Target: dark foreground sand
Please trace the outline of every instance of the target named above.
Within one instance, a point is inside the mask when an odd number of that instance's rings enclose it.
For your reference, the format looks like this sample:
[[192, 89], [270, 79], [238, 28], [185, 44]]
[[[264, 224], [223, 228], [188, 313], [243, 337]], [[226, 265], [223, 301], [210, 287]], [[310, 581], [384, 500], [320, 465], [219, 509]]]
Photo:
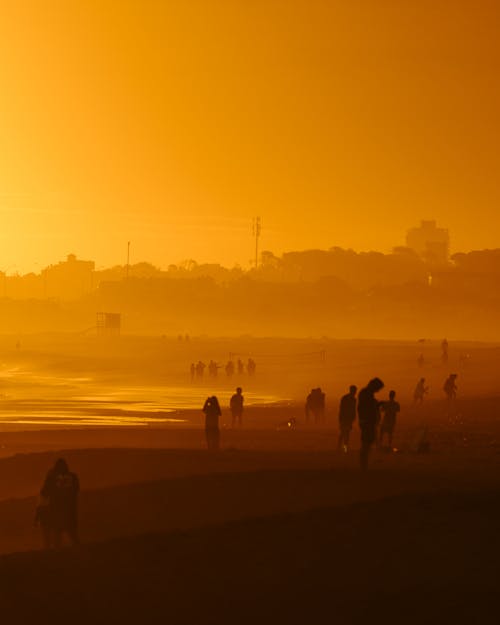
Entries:
[[32, 623], [209, 623], [215, 625], [223, 623], [453, 623], [482, 624], [497, 623], [498, 562], [500, 507], [498, 492], [471, 493], [444, 492], [431, 495], [404, 495], [386, 500], [223, 524], [186, 531], [152, 534], [91, 545], [62, 553], [32, 553], [4, 557], [0, 562], [2, 613], [7, 622]]
[[[463, 402], [458, 416], [444, 416], [441, 404], [429, 405], [425, 420], [431, 419], [431, 454], [412, 454], [411, 443], [423, 417], [412, 413], [399, 424], [396, 453], [375, 452], [370, 473], [362, 476], [357, 467], [357, 449], [345, 455], [335, 452], [336, 430], [333, 426], [286, 431], [276, 427], [293, 413], [293, 406], [255, 414], [244, 431], [224, 431], [222, 452], [212, 455], [204, 450], [201, 430], [101, 430], [2, 433], [3, 457], [0, 462], [0, 603], [4, 623], [166, 623], [194, 625], [236, 623], [498, 623], [497, 599], [500, 546], [500, 425], [496, 398]], [[36, 497], [45, 471], [62, 454], [81, 478], [81, 547], [56, 553], [37, 552], [41, 537], [32, 524]]]

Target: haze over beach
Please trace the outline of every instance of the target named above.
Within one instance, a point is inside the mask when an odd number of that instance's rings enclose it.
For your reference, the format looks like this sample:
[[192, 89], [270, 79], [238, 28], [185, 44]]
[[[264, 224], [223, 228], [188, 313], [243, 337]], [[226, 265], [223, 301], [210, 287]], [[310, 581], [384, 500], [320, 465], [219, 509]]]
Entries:
[[0, 600], [5, 621], [26, 624], [132, 623], [185, 625], [266, 624], [490, 624], [497, 620], [500, 439], [500, 227], [498, 82], [500, 5], [492, 1], [334, 0], [2, 0], [0, 7], [0, 221]]

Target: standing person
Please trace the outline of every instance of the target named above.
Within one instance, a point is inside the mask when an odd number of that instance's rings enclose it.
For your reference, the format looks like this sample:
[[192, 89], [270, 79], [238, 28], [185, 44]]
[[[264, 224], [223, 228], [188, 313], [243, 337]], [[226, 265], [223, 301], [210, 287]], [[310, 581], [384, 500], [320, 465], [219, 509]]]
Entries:
[[325, 408], [325, 394], [321, 390], [321, 388], [316, 388], [311, 390], [306, 399], [305, 408], [305, 413], [306, 421], [308, 422], [311, 415], [314, 417], [315, 424], [319, 424], [324, 416]]
[[240, 427], [242, 426], [242, 416], [243, 410], [244, 398], [242, 394], [242, 388], [238, 387], [235, 394], [233, 394], [230, 400], [230, 407], [232, 415], [232, 427], [234, 428], [237, 420]]
[[446, 338], [442, 340], [441, 347], [441, 353], [442, 351], [441, 357], [442, 363], [446, 365], [448, 362], [448, 355], [449, 345], [447, 340]]
[[256, 369], [256, 365], [255, 361], [251, 358], [249, 358], [247, 362], [247, 371], [249, 376], [253, 376], [255, 373]]
[[379, 409], [379, 403], [375, 397], [375, 393], [379, 391], [384, 387], [384, 383], [378, 378], [373, 378], [366, 387], [361, 390], [358, 396], [358, 410], [359, 424], [361, 431], [360, 465], [362, 470], [366, 471], [368, 467], [368, 460], [371, 448], [376, 439], [377, 426], [380, 418]]
[[243, 375], [244, 373], [244, 364], [240, 357], [239, 359], [238, 357], [237, 364], [237, 371], [238, 375]]
[[217, 377], [218, 373], [218, 366], [216, 362], [211, 359], [208, 365], [208, 372], [211, 377]]
[[235, 367], [234, 368], [234, 364], [232, 360], [229, 360], [226, 365], [225, 368], [225, 370], [227, 377], [231, 378], [233, 376]]
[[388, 444], [391, 449], [392, 447], [392, 441], [397, 415], [400, 411], [400, 404], [395, 400], [396, 392], [392, 389], [389, 394], [389, 400], [381, 403], [381, 409], [384, 415], [382, 421], [380, 431], [380, 446], [382, 446], [384, 433], [386, 433], [388, 437]]
[[204, 374], [204, 372], [206, 365], [201, 360], [199, 360], [195, 367], [196, 375], [197, 378], [202, 379]]
[[196, 365], [193, 363], [191, 363], [190, 368], [191, 381], [194, 381], [196, 372]]
[[349, 393], [344, 395], [341, 399], [339, 409], [339, 429], [338, 450], [340, 450], [342, 446], [344, 453], [347, 453], [348, 449], [350, 434], [354, 422], [356, 417], [356, 396], [357, 388], [354, 384], [349, 387]]
[[219, 418], [221, 415], [220, 405], [216, 396], [210, 396], [205, 402], [203, 409], [205, 416], [205, 429], [207, 448], [212, 451], [216, 451], [219, 450], [220, 444]]
[[413, 396], [413, 400], [415, 405], [421, 405], [423, 402], [425, 394], [427, 394], [429, 389], [425, 384], [425, 378], [421, 378], [417, 384], [415, 388]]
[[77, 475], [70, 471], [65, 460], [61, 458], [56, 461], [53, 468], [48, 472], [40, 493], [43, 504], [39, 508], [37, 513], [44, 535], [45, 548], [59, 548], [62, 543], [63, 535], [66, 534], [70, 540], [72, 545], [76, 545], [79, 541], [77, 528], [79, 483]]

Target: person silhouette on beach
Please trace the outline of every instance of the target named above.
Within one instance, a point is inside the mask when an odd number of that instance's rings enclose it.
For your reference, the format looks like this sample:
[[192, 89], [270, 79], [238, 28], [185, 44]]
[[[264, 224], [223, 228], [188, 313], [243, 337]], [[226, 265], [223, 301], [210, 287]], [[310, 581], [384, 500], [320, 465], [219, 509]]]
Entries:
[[256, 364], [254, 360], [251, 358], [249, 358], [247, 362], [247, 371], [249, 376], [251, 376], [255, 375], [256, 368]]
[[222, 414], [218, 400], [216, 396], [210, 396], [205, 402], [203, 409], [205, 416], [205, 430], [207, 446], [208, 450], [213, 451], [219, 450], [220, 445], [220, 441], [219, 418]]
[[237, 364], [237, 371], [238, 375], [243, 375], [244, 373], [244, 365], [243, 361], [239, 358], [238, 357]]
[[316, 394], [316, 389], [311, 389], [310, 393], [307, 395], [305, 405], [305, 416], [306, 422], [309, 422], [311, 415], [315, 415], [317, 401]]
[[191, 381], [194, 381], [196, 373], [196, 365], [193, 363], [191, 363], [190, 367], [190, 371]]
[[240, 428], [242, 425], [242, 418], [243, 410], [244, 398], [242, 394], [242, 388], [238, 387], [235, 394], [233, 394], [230, 400], [230, 406], [232, 417], [232, 427], [234, 428], [237, 421]]
[[325, 414], [325, 406], [326, 396], [324, 392], [319, 388], [312, 389], [306, 399], [305, 412], [306, 421], [308, 421], [311, 414], [314, 418], [315, 425], [324, 422]]
[[234, 375], [235, 368], [234, 363], [232, 360], [229, 360], [226, 365], [225, 368], [226, 376], [230, 378]]
[[423, 403], [425, 394], [427, 394], [429, 389], [425, 384], [426, 379], [421, 377], [415, 388], [413, 396], [413, 401], [415, 405], [420, 405]]
[[206, 366], [202, 361], [198, 361], [198, 362], [195, 367], [196, 373], [196, 377], [200, 379], [202, 379], [204, 374], [204, 370]]
[[347, 453], [348, 449], [350, 435], [356, 416], [356, 396], [357, 388], [354, 384], [349, 387], [349, 393], [346, 394], [341, 398], [339, 408], [339, 429], [338, 450], [343, 449], [344, 453]]
[[73, 546], [79, 543], [78, 530], [78, 507], [79, 481], [77, 475], [69, 470], [67, 463], [63, 458], [59, 458], [55, 463], [53, 468], [49, 470], [40, 493], [41, 501], [37, 511], [37, 520], [42, 528], [45, 548], [61, 548], [64, 535], [68, 537]]
[[218, 373], [218, 366], [216, 362], [212, 360], [210, 360], [208, 367], [208, 372], [211, 377], [217, 377]]
[[450, 374], [446, 380], [444, 384], [443, 389], [446, 395], [448, 401], [450, 402], [456, 399], [457, 394], [457, 390], [456, 379], [459, 376], [456, 374]]
[[366, 387], [361, 390], [358, 396], [358, 415], [361, 434], [360, 465], [362, 470], [366, 471], [368, 467], [368, 460], [371, 448], [376, 439], [377, 428], [380, 418], [379, 407], [379, 403], [374, 395], [384, 387], [384, 383], [379, 378], [375, 378], [370, 381]]
[[383, 413], [383, 417], [380, 429], [380, 445], [382, 448], [384, 434], [387, 434], [388, 440], [388, 445], [392, 450], [392, 442], [396, 421], [397, 415], [400, 411], [400, 404], [395, 400], [396, 392], [392, 389], [389, 394], [389, 400], [381, 403], [380, 407]]
[[446, 338], [442, 340], [441, 347], [441, 359], [442, 363], [446, 365], [448, 363], [449, 355], [448, 356], [449, 345], [447, 340]]

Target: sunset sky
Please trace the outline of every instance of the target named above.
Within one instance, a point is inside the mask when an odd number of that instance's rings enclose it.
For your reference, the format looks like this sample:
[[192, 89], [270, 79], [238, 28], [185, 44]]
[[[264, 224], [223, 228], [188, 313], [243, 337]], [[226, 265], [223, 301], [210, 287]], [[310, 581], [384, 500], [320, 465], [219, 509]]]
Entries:
[[132, 261], [147, 260], [164, 267], [187, 258], [247, 266], [252, 256], [252, 216], [263, 216], [262, 248], [279, 253], [287, 250], [334, 246], [389, 251], [393, 245], [403, 244], [406, 229], [429, 217], [451, 230], [453, 250], [500, 247], [500, 78], [500, 2], [481, 0], [162, 0], [1, 0], [0, 5], [0, 271], [34, 271], [71, 253], [97, 261], [97, 267], [125, 262], [127, 241], [132, 240]]

